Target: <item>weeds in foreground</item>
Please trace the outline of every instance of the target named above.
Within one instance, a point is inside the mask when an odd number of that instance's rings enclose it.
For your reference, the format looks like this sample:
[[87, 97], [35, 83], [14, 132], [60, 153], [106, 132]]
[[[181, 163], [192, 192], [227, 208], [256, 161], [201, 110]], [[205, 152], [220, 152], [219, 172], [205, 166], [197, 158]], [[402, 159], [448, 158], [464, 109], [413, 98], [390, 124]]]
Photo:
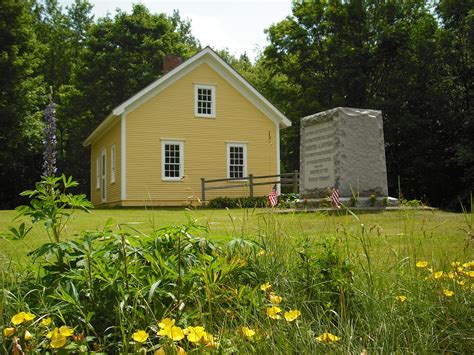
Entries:
[[[186, 225], [161, 228], [145, 234], [129, 227], [108, 222], [101, 230], [86, 232], [78, 239], [41, 247], [32, 254], [36, 262], [36, 269], [18, 274], [15, 270], [2, 275], [0, 307], [1, 350], [8, 353], [19, 347], [26, 351], [77, 352], [149, 352], [156, 353], [212, 352], [313, 353], [322, 352], [359, 353], [364, 352], [468, 352], [474, 345], [470, 334], [472, 322], [471, 300], [474, 263], [468, 260], [455, 260], [445, 265], [436, 260], [418, 260], [415, 247], [405, 247], [411, 254], [377, 267], [373, 264], [372, 229], [365, 228], [358, 217], [353, 215], [355, 223], [337, 224], [332, 234], [320, 236], [300, 236], [284, 233], [277, 216], [267, 213], [261, 215], [256, 235], [249, 235], [251, 229], [234, 225], [234, 239], [217, 246], [206, 238], [207, 229], [191, 221]], [[59, 266], [55, 247], [62, 249], [63, 261]], [[359, 248], [349, 248], [355, 241]]]

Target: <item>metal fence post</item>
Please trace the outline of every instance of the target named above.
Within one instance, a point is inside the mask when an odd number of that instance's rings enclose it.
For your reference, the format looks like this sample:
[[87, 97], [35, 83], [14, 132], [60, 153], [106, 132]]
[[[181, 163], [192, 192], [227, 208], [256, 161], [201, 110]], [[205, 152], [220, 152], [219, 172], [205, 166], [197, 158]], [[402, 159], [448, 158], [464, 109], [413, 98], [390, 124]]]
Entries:
[[201, 206], [204, 207], [205, 207], [206, 203], [205, 202], [206, 197], [205, 192], [205, 178], [201, 178]]
[[293, 176], [293, 193], [298, 193], [298, 170], [295, 170]]

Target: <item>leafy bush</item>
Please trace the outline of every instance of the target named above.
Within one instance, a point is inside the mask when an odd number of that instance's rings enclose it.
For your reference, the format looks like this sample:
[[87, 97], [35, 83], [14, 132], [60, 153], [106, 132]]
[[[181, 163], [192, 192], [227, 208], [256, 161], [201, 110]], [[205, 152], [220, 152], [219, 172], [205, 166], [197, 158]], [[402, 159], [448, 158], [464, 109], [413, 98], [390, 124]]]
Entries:
[[213, 199], [209, 202], [208, 207], [221, 209], [224, 208], [259, 208], [268, 206], [268, 200], [265, 196], [263, 197], [240, 197], [236, 198], [226, 197], [218, 197]]
[[27, 196], [30, 200], [30, 204], [17, 207], [16, 210], [18, 213], [17, 218], [24, 216], [30, 217], [33, 223], [43, 222], [45, 228], [51, 241], [59, 243], [61, 234], [64, 230], [75, 209], [80, 209], [87, 212], [93, 207], [84, 194], [76, 195], [67, 192], [70, 189], [79, 185], [72, 177], [67, 178], [65, 175], [59, 177], [49, 176], [44, 176], [40, 182], [36, 183], [34, 190], [27, 190], [21, 193], [22, 196]]

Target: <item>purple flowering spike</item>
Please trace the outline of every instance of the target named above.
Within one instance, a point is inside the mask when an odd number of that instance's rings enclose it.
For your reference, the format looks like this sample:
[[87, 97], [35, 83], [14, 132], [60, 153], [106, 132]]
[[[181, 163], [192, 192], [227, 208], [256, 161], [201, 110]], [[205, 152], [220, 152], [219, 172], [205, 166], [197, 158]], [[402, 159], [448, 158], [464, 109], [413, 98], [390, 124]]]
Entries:
[[49, 99], [49, 103], [45, 110], [45, 118], [44, 141], [44, 151], [43, 156], [44, 162], [43, 167], [45, 176], [54, 176], [56, 172], [56, 147], [57, 143], [56, 138], [56, 134], [55, 105], [50, 94]]

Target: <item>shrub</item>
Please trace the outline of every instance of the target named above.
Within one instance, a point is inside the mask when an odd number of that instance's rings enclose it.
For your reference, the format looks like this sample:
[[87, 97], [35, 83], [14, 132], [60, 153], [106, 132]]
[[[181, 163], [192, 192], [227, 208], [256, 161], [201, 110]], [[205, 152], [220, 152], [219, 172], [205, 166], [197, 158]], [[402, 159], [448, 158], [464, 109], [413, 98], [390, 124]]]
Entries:
[[263, 196], [264, 197], [240, 197], [236, 198], [226, 197], [218, 197], [213, 199], [209, 202], [208, 207], [221, 209], [224, 208], [258, 208], [267, 207], [268, 204], [267, 197]]

